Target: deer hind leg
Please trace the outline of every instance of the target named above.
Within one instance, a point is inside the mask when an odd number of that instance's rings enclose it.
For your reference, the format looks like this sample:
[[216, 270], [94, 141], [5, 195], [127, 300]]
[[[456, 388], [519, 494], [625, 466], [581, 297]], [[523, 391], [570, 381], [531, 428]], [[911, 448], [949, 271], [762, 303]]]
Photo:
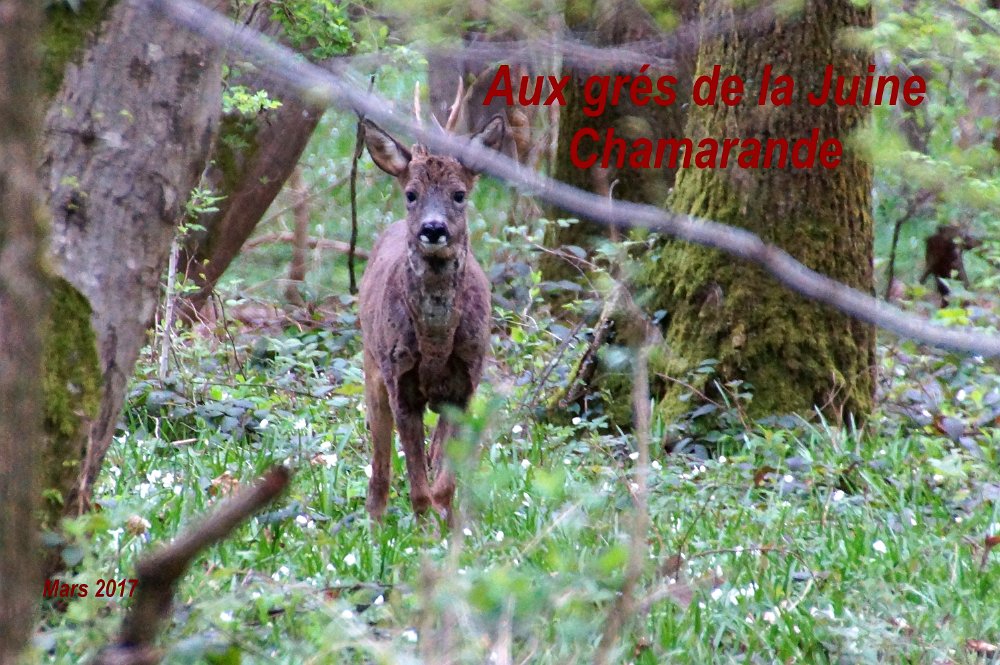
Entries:
[[372, 464], [372, 475], [369, 482], [366, 508], [372, 519], [380, 521], [386, 508], [391, 481], [392, 471], [391, 465], [393, 420], [386, 386], [373, 362], [369, 362], [366, 354], [365, 394], [367, 410], [367, 421], [373, 443]]
[[442, 414], [435, 429], [432, 440], [430, 458], [431, 467], [435, 471], [436, 477], [431, 492], [432, 501], [436, 509], [446, 516], [449, 527], [453, 522], [453, 499], [455, 491], [455, 478], [452, 466], [447, 458], [445, 447], [449, 439], [453, 436], [455, 429], [454, 424]]

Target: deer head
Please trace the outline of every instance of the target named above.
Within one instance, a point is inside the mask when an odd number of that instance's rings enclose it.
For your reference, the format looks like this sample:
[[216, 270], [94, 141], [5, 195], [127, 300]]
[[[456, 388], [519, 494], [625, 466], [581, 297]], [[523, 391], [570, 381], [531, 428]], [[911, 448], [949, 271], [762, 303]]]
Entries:
[[[469, 193], [474, 186], [477, 174], [453, 157], [430, 154], [423, 145], [416, 144], [409, 151], [396, 139], [373, 123], [365, 120], [365, 142], [372, 159], [379, 168], [398, 179], [406, 198], [408, 238], [410, 248], [425, 257], [447, 259], [468, 246], [468, 238], [466, 216], [466, 204]], [[504, 139], [505, 123], [500, 115], [493, 117], [482, 130], [472, 136], [472, 141], [495, 150]]]

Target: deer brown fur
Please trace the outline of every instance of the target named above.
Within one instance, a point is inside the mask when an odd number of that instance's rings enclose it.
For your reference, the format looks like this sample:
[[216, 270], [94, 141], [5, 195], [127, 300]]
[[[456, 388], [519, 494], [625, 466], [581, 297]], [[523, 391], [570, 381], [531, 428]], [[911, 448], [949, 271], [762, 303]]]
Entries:
[[941, 225], [926, 241], [925, 270], [920, 279], [921, 284], [931, 275], [935, 275], [935, 283], [943, 305], [947, 306], [950, 289], [944, 280], [958, 278], [967, 289], [970, 285], [964, 264], [963, 253], [967, 250], [979, 247], [983, 241], [957, 225]]
[[[447, 404], [464, 410], [480, 381], [490, 339], [490, 291], [488, 279], [470, 250], [466, 216], [466, 200], [477, 175], [452, 157], [432, 155], [419, 144], [410, 151], [373, 123], [365, 121], [365, 142], [372, 159], [381, 169], [397, 178], [406, 196], [407, 216], [384, 231], [374, 246], [360, 286], [360, 301], [368, 424], [374, 446], [366, 508], [373, 519], [380, 519], [385, 511], [391, 479], [392, 430], [395, 425], [404, 452], [412, 507], [418, 515], [433, 507], [451, 520], [455, 478], [443, 450], [455, 427], [441, 410]], [[506, 127], [501, 117], [495, 117], [472, 139], [494, 149], [503, 139]], [[424, 408], [441, 413], [428, 455], [425, 451]], [[428, 470], [437, 474], [431, 487]]]

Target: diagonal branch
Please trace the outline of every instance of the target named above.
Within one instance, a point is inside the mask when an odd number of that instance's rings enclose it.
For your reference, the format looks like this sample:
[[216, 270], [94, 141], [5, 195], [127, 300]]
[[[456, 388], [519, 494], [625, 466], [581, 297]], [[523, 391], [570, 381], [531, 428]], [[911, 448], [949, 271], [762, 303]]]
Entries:
[[349, 108], [391, 129], [405, 130], [432, 150], [453, 155], [471, 168], [498, 177], [559, 208], [603, 224], [640, 226], [694, 243], [713, 248], [760, 265], [789, 289], [895, 334], [941, 348], [985, 356], [1000, 356], [1000, 335], [969, 328], [945, 328], [879, 300], [810, 269], [776, 246], [770, 245], [748, 231], [692, 216], [670, 213], [652, 206], [616, 201], [573, 188], [531, 170], [506, 157], [463, 139], [425, 130], [392, 109], [387, 99], [364, 92], [364, 87], [341, 72], [334, 73], [300, 60], [292, 51], [265, 41], [259, 34], [234, 25], [230, 20], [190, 0], [131, 0], [136, 4], [161, 12], [186, 29], [258, 62], [262, 67], [301, 91], [304, 97], [316, 103]]
[[223, 539], [236, 527], [278, 496], [290, 482], [290, 471], [282, 466], [275, 466], [253, 487], [245, 488], [221, 504], [200, 523], [184, 532], [169, 544], [144, 557], [137, 566], [138, 586], [134, 603], [125, 618], [116, 644], [101, 651], [93, 661], [93, 665], [136, 665], [160, 662], [160, 654], [154, 643], [160, 624], [167, 616], [171, 605], [175, 586], [192, 561], [202, 550]]

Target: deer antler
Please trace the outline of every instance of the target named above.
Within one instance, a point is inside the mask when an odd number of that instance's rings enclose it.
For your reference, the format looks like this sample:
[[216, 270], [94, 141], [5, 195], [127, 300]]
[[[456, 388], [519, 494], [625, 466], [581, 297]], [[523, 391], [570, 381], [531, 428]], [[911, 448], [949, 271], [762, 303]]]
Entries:
[[462, 108], [465, 101], [464, 79], [459, 75], [456, 96], [454, 101], [449, 110], [449, 116], [443, 128], [433, 113], [431, 116], [434, 123], [438, 129], [445, 133], [453, 133], [461, 115]]
[[420, 82], [416, 81], [414, 86], [413, 105], [413, 109], [416, 123], [419, 127], [423, 127], [421, 106], [420, 101]]

